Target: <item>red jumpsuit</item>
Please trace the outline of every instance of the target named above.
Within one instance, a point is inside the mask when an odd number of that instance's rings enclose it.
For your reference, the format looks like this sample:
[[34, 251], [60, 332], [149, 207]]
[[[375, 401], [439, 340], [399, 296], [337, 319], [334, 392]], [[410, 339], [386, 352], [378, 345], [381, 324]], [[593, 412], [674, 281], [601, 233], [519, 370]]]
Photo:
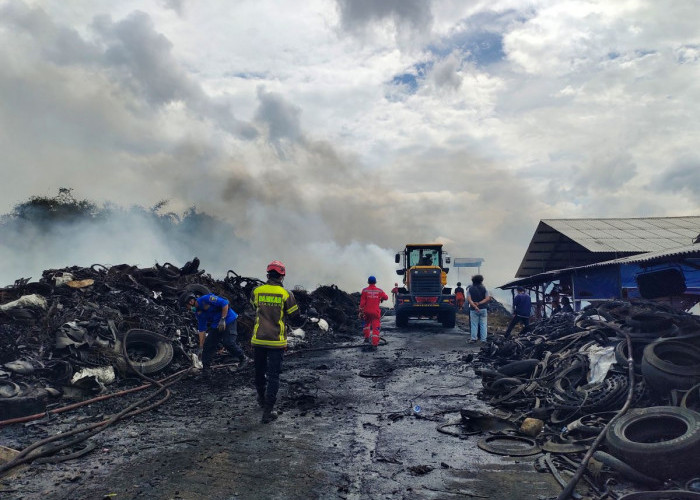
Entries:
[[365, 321], [363, 331], [365, 339], [370, 338], [373, 346], [377, 346], [379, 342], [381, 313], [380, 308], [380, 303], [388, 298], [387, 294], [373, 284], [371, 284], [362, 290], [360, 304], [360, 311], [363, 313]]

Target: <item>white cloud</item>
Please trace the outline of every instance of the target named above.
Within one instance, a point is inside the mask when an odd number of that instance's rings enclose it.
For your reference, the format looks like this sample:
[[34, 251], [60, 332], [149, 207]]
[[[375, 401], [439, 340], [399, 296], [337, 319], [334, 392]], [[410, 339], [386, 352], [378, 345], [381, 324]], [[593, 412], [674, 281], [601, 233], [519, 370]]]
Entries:
[[392, 254], [408, 241], [445, 239], [453, 256], [488, 257], [482, 270], [491, 287], [512, 278], [539, 218], [685, 215], [698, 212], [697, 189], [692, 189], [700, 100], [697, 20], [700, 6], [689, 0], [662, 5], [650, 0], [632, 2], [536, 1], [462, 2], [453, 0], [372, 2], [339, 0], [234, 2], [154, 0], [136, 1], [77, 0], [72, 2], [0, 0], [0, 120], [3, 157], [0, 214], [32, 195], [51, 195], [61, 186], [73, 187], [78, 197], [149, 206], [167, 198], [175, 211], [193, 206], [231, 221], [257, 254], [237, 257], [232, 267], [260, 270], [268, 259], [280, 258], [305, 273], [296, 282], [310, 287], [324, 281], [360, 289], [370, 271], [382, 282], [394, 283]]

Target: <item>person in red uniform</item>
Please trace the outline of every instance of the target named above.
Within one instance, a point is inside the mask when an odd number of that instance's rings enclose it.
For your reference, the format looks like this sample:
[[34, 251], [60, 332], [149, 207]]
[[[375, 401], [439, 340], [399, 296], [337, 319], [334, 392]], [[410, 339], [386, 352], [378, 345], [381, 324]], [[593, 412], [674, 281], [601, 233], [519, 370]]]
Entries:
[[368, 287], [364, 288], [361, 293], [360, 306], [360, 316], [364, 321], [363, 331], [366, 344], [371, 342], [371, 349], [375, 351], [379, 343], [380, 329], [380, 320], [381, 316], [380, 303], [388, 299], [387, 294], [382, 290], [376, 286], [376, 279], [373, 275], [368, 277]]
[[395, 283], [394, 287], [391, 291], [392, 295], [392, 300], [394, 304], [396, 303], [396, 299], [398, 292], [398, 283]]

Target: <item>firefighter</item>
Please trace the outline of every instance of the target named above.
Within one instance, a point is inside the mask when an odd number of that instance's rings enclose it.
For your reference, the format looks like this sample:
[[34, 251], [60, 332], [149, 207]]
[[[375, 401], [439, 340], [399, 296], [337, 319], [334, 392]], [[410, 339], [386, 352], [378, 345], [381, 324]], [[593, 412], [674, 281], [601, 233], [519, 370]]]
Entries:
[[455, 289], [455, 294], [457, 306], [458, 310], [461, 311], [466, 301], [465, 292], [462, 286], [461, 282], [457, 282], [457, 286]]
[[391, 291], [392, 295], [392, 303], [395, 305], [398, 292], [398, 283], [396, 283], [395, 282], [394, 287]]
[[365, 343], [371, 343], [370, 349], [373, 351], [377, 349], [380, 336], [380, 320], [381, 316], [380, 303], [388, 299], [387, 294], [382, 290], [376, 286], [376, 278], [370, 275], [367, 281], [368, 287], [364, 288], [361, 293], [360, 308], [360, 317], [364, 322], [363, 332]]
[[263, 409], [261, 422], [265, 424], [271, 422], [277, 418], [277, 414], [273, 410], [279, 388], [279, 382], [282, 365], [283, 354], [287, 346], [287, 338], [286, 325], [287, 319], [299, 316], [299, 312], [294, 295], [283, 287], [283, 280], [286, 274], [286, 268], [282, 262], [274, 260], [267, 267], [267, 282], [253, 290], [251, 302], [256, 312], [255, 324], [251, 341], [254, 351], [255, 375], [255, 382], [258, 403]]
[[228, 300], [213, 294], [207, 294], [197, 298], [193, 293], [187, 293], [183, 301], [194, 312], [198, 325], [199, 347], [198, 353], [201, 357], [204, 379], [210, 379], [212, 358], [219, 344], [223, 344], [227, 351], [240, 360], [239, 368], [243, 368], [249, 361], [237, 340], [237, 313], [230, 308]]

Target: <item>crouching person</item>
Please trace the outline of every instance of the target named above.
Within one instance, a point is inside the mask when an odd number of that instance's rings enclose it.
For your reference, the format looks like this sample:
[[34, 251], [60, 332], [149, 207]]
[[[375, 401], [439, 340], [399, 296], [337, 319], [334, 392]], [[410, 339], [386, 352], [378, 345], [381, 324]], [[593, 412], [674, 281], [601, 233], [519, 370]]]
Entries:
[[258, 404], [263, 408], [262, 423], [269, 423], [276, 419], [277, 415], [273, 410], [276, 401], [279, 388], [283, 354], [287, 346], [287, 338], [286, 325], [287, 319], [299, 316], [299, 311], [293, 294], [282, 286], [286, 271], [284, 264], [279, 261], [273, 261], [267, 267], [267, 282], [253, 290], [251, 301], [256, 311], [256, 318], [251, 341], [254, 351], [255, 375], [255, 382]]
[[185, 301], [195, 314], [198, 325], [199, 344], [204, 378], [208, 379], [211, 375], [211, 365], [214, 354], [221, 343], [228, 352], [240, 360], [239, 368], [243, 368], [249, 361], [237, 340], [237, 313], [230, 308], [228, 300], [213, 294], [209, 294], [196, 298], [194, 294], [189, 294]]

